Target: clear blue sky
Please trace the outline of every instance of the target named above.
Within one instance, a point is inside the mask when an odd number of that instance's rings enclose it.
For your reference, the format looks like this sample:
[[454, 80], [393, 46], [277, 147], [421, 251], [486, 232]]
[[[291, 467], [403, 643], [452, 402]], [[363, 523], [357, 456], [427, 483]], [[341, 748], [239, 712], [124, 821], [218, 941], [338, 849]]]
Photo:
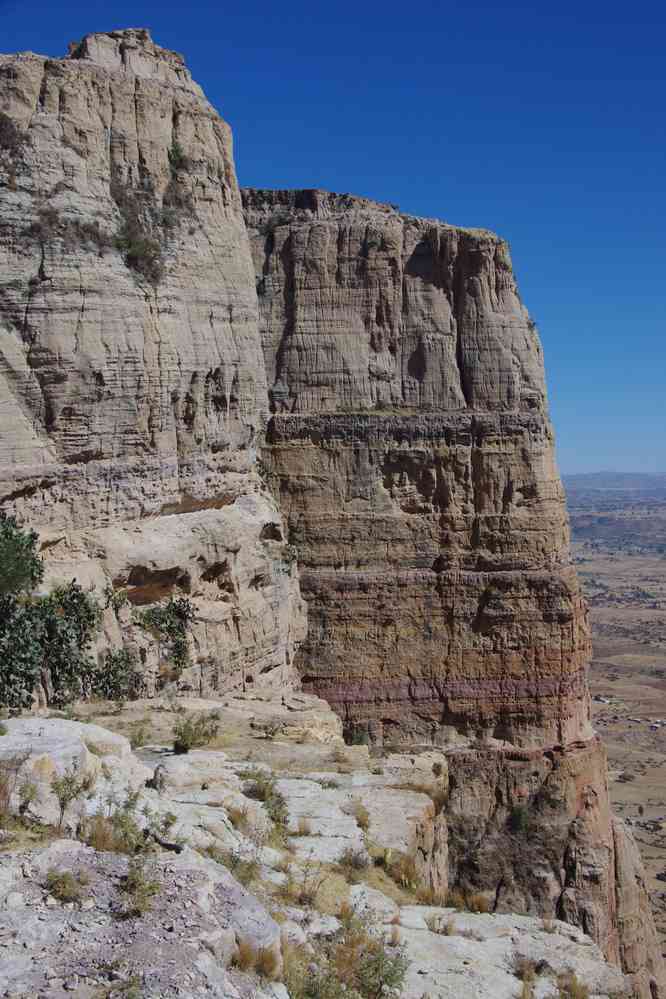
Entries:
[[666, 472], [666, 197], [666, 58], [666, 15], [663, 4], [634, 2], [428, 3], [359, 0], [225, 3], [199, 0], [185, 2], [72, 0], [0, 0], [0, 47], [4, 52], [29, 49], [55, 56], [65, 53], [67, 42], [90, 31], [149, 26], [157, 42], [183, 52], [196, 78], [235, 131], [238, 176], [244, 185], [330, 188], [399, 203], [403, 210], [496, 230], [509, 240], [523, 298], [538, 323], [545, 346], [551, 406], [557, 430], [560, 465], [564, 472], [606, 469]]

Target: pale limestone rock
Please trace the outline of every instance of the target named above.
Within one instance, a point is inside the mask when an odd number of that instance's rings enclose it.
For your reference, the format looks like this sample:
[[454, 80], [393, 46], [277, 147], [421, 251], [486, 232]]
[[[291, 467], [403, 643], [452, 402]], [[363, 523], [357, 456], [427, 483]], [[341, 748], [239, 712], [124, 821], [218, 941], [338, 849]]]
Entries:
[[[251, 261], [233, 163], [230, 131], [193, 82], [180, 56], [155, 46], [145, 30], [88, 35], [66, 60], [54, 60], [30, 54], [0, 57], [3, 86], [2, 109], [27, 136], [18, 157], [0, 156], [0, 208], [4, 220], [0, 251], [0, 402], [4, 417], [0, 431], [0, 502], [41, 533], [50, 583], [78, 577], [85, 585], [127, 587], [131, 602], [141, 605], [177, 592], [189, 593], [200, 616], [192, 637], [192, 665], [182, 684], [196, 693], [239, 686], [243, 681], [283, 686], [293, 679], [293, 654], [303, 632], [304, 617], [295, 574], [285, 555], [280, 516], [256, 472], [256, 442], [267, 400]], [[152, 206], [153, 236], [162, 246], [164, 276], [157, 286], [126, 265], [113, 240], [122, 227], [123, 198], [129, 192]], [[104, 644], [118, 644], [122, 635], [138, 651], [145, 644], [127, 622], [106, 611]], [[165, 676], [154, 654], [146, 667], [151, 690]], [[174, 167], [173, 149], [187, 160]]]

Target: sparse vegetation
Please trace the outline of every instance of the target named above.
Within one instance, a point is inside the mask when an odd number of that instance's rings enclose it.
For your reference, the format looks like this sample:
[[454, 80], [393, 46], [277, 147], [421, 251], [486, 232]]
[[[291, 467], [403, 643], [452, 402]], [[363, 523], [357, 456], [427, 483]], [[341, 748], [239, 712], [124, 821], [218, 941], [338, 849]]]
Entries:
[[174, 736], [173, 749], [175, 754], [187, 754], [191, 749], [201, 748], [212, 742], [217, 736], [219, 729], [219, 724], [215, 717], [209, 714], [202, 713], [181, 718], [174, 724]]
[[223, 851], [213, 845], [205, 851], [209, 857], [228, 869], [240, 883], [248, 887], [258, 878], [260, 871], [260, 863], [256, 856], [246, 856], [238, 849]]
[[365, 850], [355, 849], [349, 846], [341, 855], [337, 863], [336, 867], [348, 883], [352, 884], [359, 881], [361, 873], [367, 869], [369, 865], [369, 859]]
[[580, 982], [574, 972], [568, 972], [559, 976], [557, 982], [559, 999], [589, 999], [590, 994], [587, 986]]
[[239, 776], [246, 781], [243, 788], [243, 792], [246, 797], [263, 802], [268, 815], [278, 828], [286, 832], [286, 826], [288, 814], [285, 798], [277, 788], [277, 778], [272, 774], [261, 770], [251, 771], [242, 772]]
[[171, 659], [178, 670], [183, 668], [189, 663], [189, 654], [187, 638], [188, 630], [196, 617], [193, 605], [189, 599], [185, 597], [171, 598], [164, 603], [150, 607], [138, 616], [137, 622], [153, 634], [158, 641], [161, 655], [162, 651], [162, 646], [166, 646], [166, 653]]
[[47, 872], [46, 881], [46, 887], [50, 895], [64, 903], [79, 902], [82, 896], [82, 888], [88, 885], [89, 881], [88, 877], [82, 871], [75, 875], [69, 871], [60, 871], [52, 869]]
[[129, 861], [128, 870], [123, 886], [123, 890], [127, 897], [126, 906], [121, 914], [125, 918], [140, 917], [148, 913], [152, 907], [152, 900], [159, 891], [159, 885], [147, 877], [144, 857], [134, 857]]
[[355, 915], [345, 914], [342, 928], [330, 941], [319, 943], [311, 956], [290, 947], [284, 947], [284, 982], [292, 999], [396, 999], [400, 996], [409, 964], [401, 947], [390, 944]]
[[56, 775], [52, 778], [50, 786], [58, 801], [59, 810], [58, 829], [62, 828], [66, 812], [73, 803], [91, 793], [95, 784], [95, 774], [81, 774], [73, 764], [61, 775]]

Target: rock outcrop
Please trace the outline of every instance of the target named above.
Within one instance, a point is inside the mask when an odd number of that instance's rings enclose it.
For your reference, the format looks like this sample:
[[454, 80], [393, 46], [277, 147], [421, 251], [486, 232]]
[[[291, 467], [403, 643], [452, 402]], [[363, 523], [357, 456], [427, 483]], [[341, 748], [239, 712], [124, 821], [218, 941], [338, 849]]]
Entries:
[[[256, 471], [257, 434], [267, 401], [251, 260], [234, 168], [230, 130], [192, 80], [180, 56], [157, 47], [143, 30], [88, 36], [61, 61], [28, 54], [0, 57], [2, 127], [0, 131], [0, 329], [0, 395], [3, 417], [0, 433], [0, 504], [39, 531], [51, 580], [77, 579], [92, 586], [126, 588], [132, 605], [148, 604], [177, 592], [189, 594], [197, 609], [191, 668], [182, 680], [198, 693], [246, 682], [285, 684], [293, 678], [292, 659], [305, 623], [295, 573], [285, 554], [280, 516]], [[126, 626], [125, 632], [143, 652], [144, 670], [153, 688], [165, 664]], [[119, 644], [119, 622], [107, 611], [107, 641]]]

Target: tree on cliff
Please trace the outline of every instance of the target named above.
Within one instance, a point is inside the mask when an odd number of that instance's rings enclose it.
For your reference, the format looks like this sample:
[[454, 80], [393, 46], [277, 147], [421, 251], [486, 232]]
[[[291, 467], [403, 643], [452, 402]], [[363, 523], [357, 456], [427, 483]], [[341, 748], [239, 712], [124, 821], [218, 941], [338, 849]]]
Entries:
[[96, 601], [73, 580], [68, 584], [54, 588], [47, 596], [34, 596], [32, 591], [44, 576], [43, 563], [37, 552], [37, 536], [33, 531], [20, 529], [13, 517], [0, 515], [0, 703], [14, 712], [31, 705], [35, 688], [41, 684], [48, 702], [60, 706], [88, 691], [95, 672], [95, 664], [88, 651], [99, 624], [100, 612]]

